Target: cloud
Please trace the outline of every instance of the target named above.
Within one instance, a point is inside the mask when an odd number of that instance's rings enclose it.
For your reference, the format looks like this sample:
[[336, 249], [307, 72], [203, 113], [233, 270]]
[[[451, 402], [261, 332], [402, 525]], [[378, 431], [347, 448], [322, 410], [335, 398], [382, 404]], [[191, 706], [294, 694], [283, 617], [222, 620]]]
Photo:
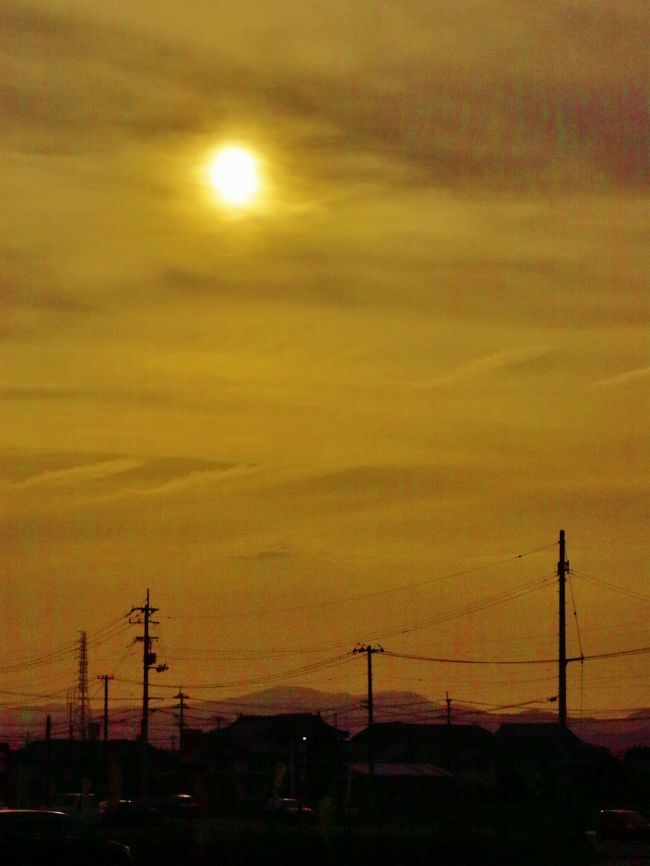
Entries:
[[247, 561], [265, 562], [282, 560], [286, 560], [295, 556], [296, 551], [288, 547], [283, 547], [279, 548], [273, 548], [257, 550], [249, 554], [245, 554], [235, 555], [235, 558]]
[[361, 510], [390, 509], [419, 501], [440, 501], [466, 492], [472, 483], [489, 476], [492, 471], [487, 465], [479, 466], [465, 463], [449, 464], [397, 464], [390, 465], [359, 465], [329, 472], [310, 472], [305, 477], [277, 483], [264, 494], [274, 501], [287, 498], [289, 503], [303, 503], [300, 507], [305, 513], [317, 514], [321, 509], [331, 516], [336, 513], [357, 513]]
[[12, 484], [13, 488], [18, 490], [62, 488], [85, 483], [105, 480], [141, 466], [141, 461], [131, 458], [118, 458], [118, 459], [86, 464], [69, 468], [47, 471]]
[[85, 454], [77, 452], [58, 452], [18, 450], [9, 452], [0, 452], [0, 477], [14, 484], [52, 471], [69, 470], [79, 466], [97, 464], [103, 464], [124, 459], [125, 455], [100, 453], [90, 454]]
[[[255, 4], [258, 14], [219, 11], [218, 21], [203, 9], [189, 18], [170, 7], [167, 27], [128, 21], [128, 16], [83, 17], [17, 4], [4, 4], [5, 33], [20, 31], [22, 39], [8, 38], [5, 46], [16, 61], [9, 116], [15, 123], [81, 148], [101, 140], [108, 149], [126, 141], [181, 136], [189, 138], [234, 127], [255, 129], [283, 147], [297, 177], [315, 172], [327, 184], [334, 179], [356, 188], [360, 166], [374, 182], [459, 187], [482, 184], [490, 188], [593, 188], [603, 183], [639, 188], [644, 184], [647, 120], [638, 70], [644, 67], [644, 17], [608, 1], [589, 14], [573, 3], [570, 13], [557, 2], [545, 3], [545, 18], [531, 11], [525, 3], [513, 2], [505, 25], [502, 6], [478, 2], [461, 16], [449, 3], [432, 13], [420, 4], [415, 12], [396, 3], [329, 5], [325, 26], [315, 31], [316, 17], [280, 4]], [[193, 38], [204, 50], [189, 47]], [[275, 50], [280, 38], [284, 52]]]
[[0, 477], [5, 478], [5, 488], [16, 492], [32, 490], [63, 489], [67, 488], [85, 496], [89, 494], [96, 499], [107, 496], [125, 495], [132, 496], [142, 492], [156, 495], [208, 483], [216, 477], [237, 471], [241, 468], [229, 463], [197, 458], [165, 457], [160, 458], [117, 455], [106, 455], [15, 453], [3, 455], [0, 459]]
[[89, 404], [121, 404], [144, 407], [170, 408], [179, 406], [185, 408], [196, 407], [196, 403], [189, 398], [150, 388], [131, 388], [125, 387], [121, 389], [100, 387], [95, 388], [72, 386], [44, 385], [0, 386], [0, 401], [25, 403], [30, 402], [51, 402], [69, 404]]
[[643, 382], [650, 377], [650, 366], [629, 370], [613, 376], [599, 380], [593, 383], [593, 387], [606, 387], [621, 386], [629, 384], [634, 384], [638, 382]]
[[527, 347], [501, 351], [482, 356], [471, 361], [462, 364], [447, 374], [413, 384], [413, 387], [429, 389], [452, 386], [501, 373], [511, 371], [548, 369], [553, 363], [553, 351], [545, 347]]
[[[73, 12], [68, 4], [52, 2], [47, 9], [15, 0], [3, 5], [10, 103], [2, 141], [12, 163], [5, 198], [14, 203], [5, 228], [32, 239], [14, 268], [16, 288], [8, 293], [13, 333], [54, 341], [64, 324], [79, 332], [145, 333], [152, 343], [170, 316], [191, 334], [207, 325], [191, 323], [193, 309], [208, 322], [229, 313], [216, 304], [238, 305], [232, 320], [251, 302], [286, 304], [285, 311], [328, 306], [361, 313], [373, 306], [462, 321], [541, 325], [630, 323], [638, 319], [643, 269], [637, 257], [644, 218], [637, 198], [646, 125], [633, 66], [641, 43], [643, 17], [604, 1], [593, 14], [547, 0], [544, 14], [512, 0], [507, 23], [494, 2], [471, 2], [471, 16], [446, 2], [437, 11], [395, 3], [330, 4], [323, 19], [287, 4], [256, 3], [254, 20], [235, 8], [218, 14], [204, 5], [191, 16], [170, 2], [163, 17], [145, 0], [139, 10]], [[222, 135], [248, 135], [259, 146], [272, 178], [269, 209], [236, 224], [220, 219], [197, 178], [197, 163]], [[622, 277], [629, 289], [611, 297]], [[185, 317], [171, 307], [177, 302], [188, 306]], [[614, 207], [606, 193], [614, 188], [619, 197]], [[79, 315], [94, 311], [84, 329]]]
[[[124, 499], [133, 502], [135, 498], [161, 498], [199, 494], [203, 491], [210, 491], [217, 484], [248, 477], [256, 473], [257, 467], [233, 464], [208, 464], [197, 461], [202, 468], [187, 468], [182, 472], [176, 461], [164, 461], [165, 473], [148, 470], [123, 479], [125, 483], [120, 485], [119, 489], [106, 496], [106, 500]], [[182, 467], [184, 461], [179, 461]]]
[[30, 244], [27, 248], [17, 244], [13, 245], [5, 244], [0, 247], [0, 295], [2, 299], [2, 319], [0, 323], [0, 335], [6, 338], [17, 335], [32, 336], [45, 326], [61, 327], [63, 322], [69, 319], [78, 323], [79, 317], [98, 312], [98, 307], [69, 288], [65, 288], [52, 258]]

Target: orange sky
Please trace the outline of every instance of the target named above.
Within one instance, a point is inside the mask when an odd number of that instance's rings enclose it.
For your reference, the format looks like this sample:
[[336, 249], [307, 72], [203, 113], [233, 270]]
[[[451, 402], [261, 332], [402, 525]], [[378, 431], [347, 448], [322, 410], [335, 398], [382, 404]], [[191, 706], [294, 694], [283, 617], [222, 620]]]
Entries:
[[[2, 76], [0, 255], [0, 526], [5, 622], [0, 635], [1, 690], [63, 695], [76, 679], [73, 644], [82, 628], [91, 636], [143, 601], [147, 586], [159, 614], [159, 651], [171, 668], [155, 680], [206, 697], [236, 695], [278, 682], [363, 693], [366, 671], [360, 657], [282, 681], [280, 674], [345, 654], [358, 642], [379, 642], [396, 653], [482, 659], [549, 658], [557, 651], [556, 541], [565, 528], [584, 654], [649, 645], [648, 560], [647, 120], [644, 91], [649, 23], [646, 4], [613, 0], [473, 0], [434, 3], [332, 0], [326, 4], [253, 0], [238, 4], [142, 0], [134, 4], [6, 0], [0, 9]], [[554, 667], [461, 667], [385, 657], [377, 660], [375, 689], [404, 689], [498, 705], [546, 698], [557, 692]], [[627, 709], [650, 706], [646, 655], [571, 667], [568, 708]], [[260, 161], [263, 191], [251, 207], [235, 211], [218, 204], [206, 183], [205, 162], [220, 144], [234, 141], [252, 148]], [[123, 629], [89, 653], [94, 702], [101, 672], [138, 680], [139, 647], [127, 648], [137, 629]], [[468, 607], [529, 585], [537, 591], [470, 613]], [[114, 695], [137, 700], [138, 686], [116, 682]], [[35, 667], [34, 658], [63, 648], [59, 662]], [[569, 652], [579, 653], [570, 594]]]

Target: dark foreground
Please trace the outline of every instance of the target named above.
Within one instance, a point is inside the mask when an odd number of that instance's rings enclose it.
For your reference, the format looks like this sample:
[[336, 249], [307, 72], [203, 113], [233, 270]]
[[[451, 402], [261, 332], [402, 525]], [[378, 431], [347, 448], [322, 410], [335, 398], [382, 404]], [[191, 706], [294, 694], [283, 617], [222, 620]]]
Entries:
[[650, 864], [649, 851], [606, 847], [598, 844], [588, 833], [580, 837], [546, 831], [499, 838], [496, 834], [458, 830], [441, 832], [423, 829], [355, 828], [280, 827], [263, 824], [198, 819], [189, 827], [161, 826], [115, 833], [113, 837], [129, 843], [137, 866], [244, 866], [266, 866], [273, 862], [318, 866], [358, 866], [361, 862], [379, 866], [439, 866], [549, 866], [580, 866], [584, 864], [608, 863], [644, 865]]

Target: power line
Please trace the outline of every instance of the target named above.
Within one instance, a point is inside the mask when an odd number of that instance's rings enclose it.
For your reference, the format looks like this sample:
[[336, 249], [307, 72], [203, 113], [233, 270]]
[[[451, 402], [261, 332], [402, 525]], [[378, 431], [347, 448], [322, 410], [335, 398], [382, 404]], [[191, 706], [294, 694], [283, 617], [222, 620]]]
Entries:
[[[269, 674], [257, 677], [214, 683], [191, 683], [186, 687], [194, 689], [218, 689], [254, 685], [283, 680], [329, 668], [336, 667], [355, 660], [350, 652], [307, 665], [287, 670], [278, 674]], [[116, 682], [139, 685], [139, 682], [116, 677]], [[170, 688], [175, 689], [179, 686], [166, 685], [161, 683], [156, 685], [156, 688]]]
[[373, 597], [377, 597], [424, 586], [458, 577], [469, 575], [494, 567], [519, 560], [554, 546], [554, 544], [549, 544], [515, 555], [468, 569], [454, 572], [403, 585], [357, 594], [351, 596], [297, 606], [271, 609], [267, 608], [256, 611], [232, 612], [217, 614], [166, 616], [167, 619], [221, 619], [228, 618], [273, 615], [279, 613], [291, 613], [311, 609], [348, 603]]
[[405, 634], [448, 622], [454, 619], [474, 614], [479, 612], [508, 602], [540, 590], [550, 585], [545, 577], [521, 585], [510, 590], [501, 592], [493, 596], [489, 596], [479, 601], [434, 617], [416, 621], [401, 626], [375, 635], [375, 639], [380, 640]]
[[[517, 599], [550, 586], [550, 575], [546, 575], [484, 598], [476, 602], [425, 619], [404, 623], [402, 625], [374, 633], [373, 640], [381, 640], [442, 624], [464, 616], [470, 615]], [[253, 660], [263, 656], [267, 658], [294, 655], [303, 655], [322, 652], [327, 649], [334, 649], [350, 644], [352, 640], [342, 640], [293, 648], [262, 648], [255, 650], [248, 648], [244, 651], [220, 650], [201, 651], [200, 657], [208, 661], [214, 658], [222, 660], [237, 661]], [[185, 651], [188, 655], [176, 655], [172, 653], [168, 656], [170, 660], [198, 660], [194, 650], [182, 648], [175, 652]]]
[[569, 661], [588, 660], [596, 660], [644, 654], [650, 652], [650, 646], [637, 648], [593, 654], [573, 659], [569, 659]]
[[580, 571], [576, 571], [572, 569], [570, 573], [581, 579], [610, 590], [635, 599], [650, 602], [650, 597], [639, 592], [622, 587], [592, 576]]
[[[509, 660], [483, 659], [467, 659], [430, 657], [393, 652], [386, 650], [384, 654], [397, 658], [437, 663], [468, 665], [530, 665], [557, 664], [557, 658]], [[644, 654], [650, 652], [650, 646], [593, 654], [567, 659], [567, 661], [586, 661]]]
[[[27, 658], [8, 665], [0, 666], [0, 673], [9, 673], [18, 672], [67, 660], [78, 655], [78, 641], [74, 641], [49, 652]], [[127, 629], [129, 624], [125, 619], [126, 615], [93, 633], [87, 642], [87, 647], [92, 648], [102, 645]]]

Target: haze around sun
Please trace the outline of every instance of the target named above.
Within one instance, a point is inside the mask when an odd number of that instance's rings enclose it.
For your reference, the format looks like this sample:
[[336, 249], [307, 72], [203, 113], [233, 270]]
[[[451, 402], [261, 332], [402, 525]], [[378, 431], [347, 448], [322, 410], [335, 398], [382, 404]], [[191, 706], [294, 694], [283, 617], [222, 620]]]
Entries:
[[221, 148], [214, 157], [209, 166], [208, 172], [211, 185], [222, 202], [231, 206], [239, 207], [250, 203], [259, 191], [260, 184], [258, 166], [258, 162], [251, 150], [241, 146], [229, 145]]

